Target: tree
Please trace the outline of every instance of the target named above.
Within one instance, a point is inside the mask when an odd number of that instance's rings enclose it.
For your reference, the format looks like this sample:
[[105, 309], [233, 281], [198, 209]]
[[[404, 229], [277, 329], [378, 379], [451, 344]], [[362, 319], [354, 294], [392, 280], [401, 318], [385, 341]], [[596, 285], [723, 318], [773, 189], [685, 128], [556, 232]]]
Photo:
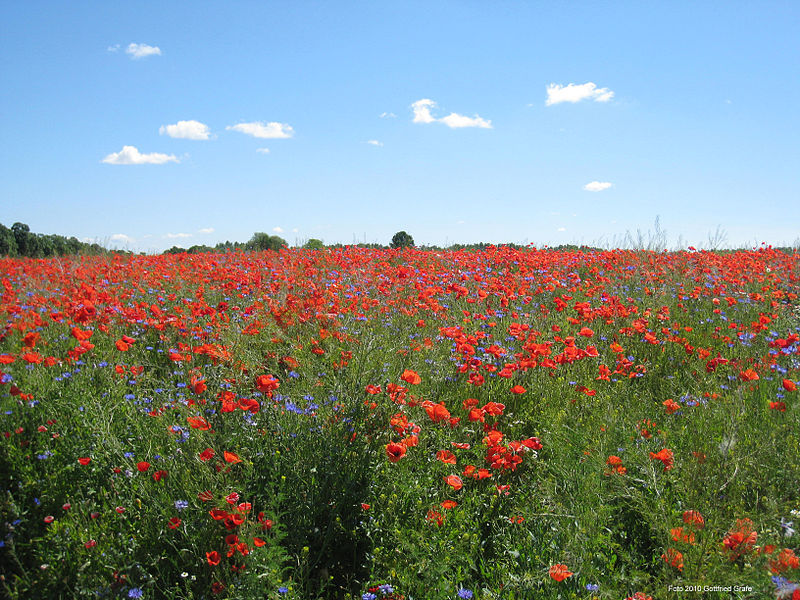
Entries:
[[261, 232], [256, 232], [248, 242], [246, 247], [250, 250], [262, 251], [267, 250], [277, 251], [287, 245], [286, 241], [278, 236], [274, 236]]
[[398, 231], [393, 237], [391, 243], [391, 248], [400, 249], [408, 247], [412, 247], [415, 245], [414, 242], [413, 237], [404, 231]]
[[28, 225], [20, 222], [16, 222], [12, 225], [11, 230], [15, 239], [18, 253], [22, 256], [29, 256], [28, 252], [30, 229]]
[[16, 256], [17, 252], [17, 246], [15, 237], [13, 231], [0, 223], [0, 255], [9, 256]]
[[321, 239], [311, 238], [304, 244], [303, 248], [307, 249], [316, 250], [321, 250], [325, 248], [325, 246]]

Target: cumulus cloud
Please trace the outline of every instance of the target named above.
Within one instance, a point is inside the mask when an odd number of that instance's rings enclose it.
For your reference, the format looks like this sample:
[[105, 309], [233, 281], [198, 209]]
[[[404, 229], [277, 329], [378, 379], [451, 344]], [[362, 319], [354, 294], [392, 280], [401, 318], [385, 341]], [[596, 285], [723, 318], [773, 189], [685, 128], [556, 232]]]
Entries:
[[379, 118], [395, 118], [396, 116], [394, 113], [390, 112], [384, 112], [379, 115]]
[[195, 120], [184, 120], [171, 125], [164, 125], [159, 128], [159, 133], [173, 138], [195, 140], [208, 140], [210, 136], [209, 126]]
[[258, 148], [257, 147], [256, 152], [264, 154], [266, 154], [270, 153], [270, 149], [265, 147], [261, 147], [263, 148]]
[[414, 115], [413, 123], [432, 123], [437, 120], [431, 115], [430, 109], [436, 107], [436, 103], [432, 100], [428, 99], [421, 99], [411, 104]]
[[377, 140], [369, 140], [365, 143], [375, 146], [380, 147], [384, 145], [383, 143]]
[[111, 241], [129, 244], [135, 242], [135, 239], [125, 234], [119, 233], [110, 236]]
[[214, 232], [215, 231], [213, 227], [208, 227], [206, 228], [202, 228], [198, 230], [199, 233], [204, 234], [209, 234]]
[[420, 99], [411, 105], [414, 114], [413, 123], [429, 123], [440, 122], [451, 128], [463, 128], [472, 127], [492, 129], [491, 121], [484, 119], [477, 115], [473, 117], [469, 117], [455, 113], [451, 113], [443, 118], [435, 118], [430, 111], [438, 106], [432, 99]]
[[611, 187], [613, 183], [609, 182], [593, 181], [583, 186], [584, 190], [592, 192], [597, 192], [605, 190]]
[[183, 238], [187, 238], [192, 237], [192, 234], [188, 233], [166, 233], [165, 237], [170, 239]]
[[290, 125], [282, 123], [274, 122], [262, 123], [264, 122], [250, 122], [248, 123], [241, 123], [231, 126], [226, 127], [226, 129], [240, 132], [253, 137], [264, 139], [280, 139], [291, 138], [294, 133], [293, 129]]
[[492, 129], [491, 120], [486, 120], [476, 115], [473, 118], [455, 113], [452, 113], [438, 120], [451, 128], [457, 128], [474, 127]]
[[107, 51], [110, 52], [116, 52], [119, 50], [120, 46], [119, 44], [114, 44], [116, 45], [109, 46], [107, 47]]
[[576, 103], [583, 100], [588, 99], [598, 102], [609, 102], [614, 96], [614, 92], [606, 88], [597, 88], [596, 84], [592, 82], [588, 82], [580, 85], [571, 83], [566, 86], [558, 84], [549, 84], [546, 89], [547, 93], [546, 105], [549, 106], [556, 104], [565, 102]]
[[154, 55], [161, 55], [161, 51], [159, 47], [146, 44], [131, 43], [127, 47], [125, 51], [132, 59], [139, 59]]
[[108, 154], [101, 162], [108, 164], [121, 165], [156, 164], [163, 164], [169, 162], [174, 162], [178, 163], [180, 161], [173, 155], [169, 155], [161, 153], [156, 153], [142, 154], [135, 146], [124, 146], [120, 152]]
[[283, 233], [284, 230], [279, 226], [277, 226], [272, 229], [274, 233]]

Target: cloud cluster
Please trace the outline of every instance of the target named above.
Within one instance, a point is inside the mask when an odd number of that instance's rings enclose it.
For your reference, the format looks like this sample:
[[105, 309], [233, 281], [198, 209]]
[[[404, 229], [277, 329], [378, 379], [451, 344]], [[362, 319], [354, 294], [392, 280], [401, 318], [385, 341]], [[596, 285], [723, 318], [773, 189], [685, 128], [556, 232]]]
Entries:
[[576, 103], [588, 99], [598, 102], [609, 102], [614, 96], [614, 92], [606, 88], [597, 88], [596, 84], [592, 82], [578, 85], [571, 83], [566, 86], [558, 84], [549, 84], [546, 89], [547, 91], [547, 98], [545, 104], [549, 106], [565, 102]]
[[196, 120], [184, 120], [172, 125], [164, 125], [159, 128], [159, 133], [173, 138], [195, 140], [210, 140], [210, 131], [208, 126]]
[[437, 106], [436, 102], [430, 99], [420, 99], [412, 104], [411, 107], [414, 115], [413, 122], [426, 124], [429, 123], [440, 122], [451, 128], [461, 128], [474, 127], [479, 128], [492, 129], [491, 120], [484, 119], [477, 115], [470, 117], [458, 114], [453, 112], [446, 116], [441, 118], [437, 118], [432, 115], [431, 110]]
[[247, 123], [241, 123], [231, 126], [227, 126], [225, 130], [231, 130], [246, 134], [256, 138], [265, 139], [282, 139], [291, 138], [294, 134], [293, 128], [287, 124], [275, 122], [249, 122]]
[[593, 181], [583, 186], [584, 191], [597, 192], [602, 191], [607, 189], [611, 187], [613, 183], [606, 182]]
[[169, 155], [161, 153], [156, 153], [142, 154], [136, 147], [125, 145], [120, 152], [110, 154], [101, 160], [103, 163], [117, 165], [163, 164], [169, 162], [174, 162], [178, 163], [180, 161], [173, 155]]
[[135, 60], [155, 55], [161, 55], [161, 51], [159, 47], [146, 44], [130, 43], [125, 50], [125, 51], [131, 58]]

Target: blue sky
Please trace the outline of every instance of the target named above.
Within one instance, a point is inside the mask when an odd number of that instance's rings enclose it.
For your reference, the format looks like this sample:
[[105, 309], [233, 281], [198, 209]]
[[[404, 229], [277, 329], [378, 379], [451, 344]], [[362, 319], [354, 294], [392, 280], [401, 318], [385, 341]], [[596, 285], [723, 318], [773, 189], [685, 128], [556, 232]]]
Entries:
[[26, 222], [32, 231], [95, 239], [113, 246], [145, 251], [229, 240], [247, 241], [255, 230], [279, 234], [291, 244], [315, 237], [329, 243], [388, 242], [397, 230], [407, 230], [419, 245], [463, 242], [612, 243], [628, 231], [651, 229], [657, 215], [672, 244], [699, 245], [720, 225], [733, 245], [792, 243], [800, 234], [800, 2], [191, 2], [29, 2], [2, 3], [0, 20], [0, 223]]

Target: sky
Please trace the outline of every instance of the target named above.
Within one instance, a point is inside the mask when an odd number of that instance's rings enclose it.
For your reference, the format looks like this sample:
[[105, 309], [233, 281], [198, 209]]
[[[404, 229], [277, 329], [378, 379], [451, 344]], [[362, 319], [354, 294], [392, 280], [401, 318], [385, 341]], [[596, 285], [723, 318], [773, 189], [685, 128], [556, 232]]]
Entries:
[[0, 13], [0, 223], [26, 222], [33, 232], [62, 234], [134, 251], [157, 252], [170, 247], [248, 240], [256, 230], [278, 235], [294, 246], [314, 237], [327, 243], [388, 242], [396, 231], [406, 230], [418, 244], [490, 243], [619, 245], [627, 232], [652, 231], [657, 216], [673, 247], [707, 246], [709, 235], [720, 229], [728, 246], [793, 243], [800, 235], [800, 2], [757, 2], [429, 2], [39, 2], [2, 2]]

